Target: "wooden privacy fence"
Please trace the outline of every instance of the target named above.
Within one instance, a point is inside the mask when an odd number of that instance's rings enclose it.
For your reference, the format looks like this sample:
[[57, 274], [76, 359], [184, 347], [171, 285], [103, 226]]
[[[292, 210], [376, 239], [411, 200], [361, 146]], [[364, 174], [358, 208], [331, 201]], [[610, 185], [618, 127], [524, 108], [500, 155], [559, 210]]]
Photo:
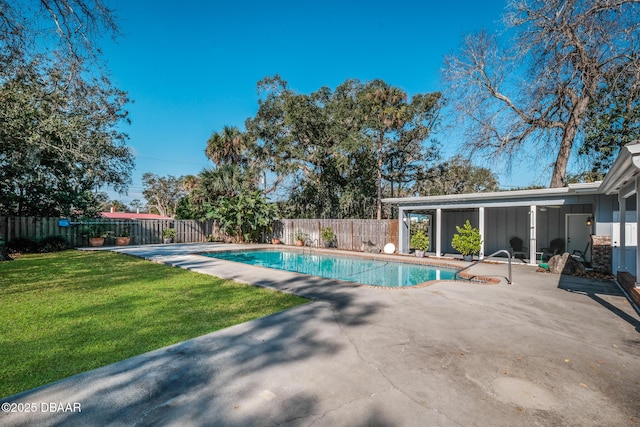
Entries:
[[[99, 225], [106, 231], [111, 231], [112, 237], [106, 240], [105, 245], [114, 245], [116, 236], [130, 235], [130, 245], [158, 244], [163, 242], [162, 231], [166, 228], [175, 228], [177, 236], [173, 241], [177, 243], [185, 243], [206, 242], [212, 235], [221, 238], [226, 237], [215, 221], [179, 220], [125, 220], [91, 219], [71, 221], [69, 226], [61, 226], [60, 218], [22, 217], [0, 217], [0, 236], [7, 242], [17, 238], [26, 238], [38, 241], [50, 236], [63, 236], [71, 247], [88, 246], [87, 226]], [[284, 219], [275, 221], [273, 235], [280, 238], [286, 244], [295, 244], [295, 233], [299, 231], [309, 236], [309, 244], [321, 247], [324, 243], [321, 237], [321, 228], [331, 227], [335, 235], [335, 242], [338, 248], [356, 251], [362, 250], [363, 243], [370, 242], [381, 249], [388, 242], [394, 243], [398, 248], [398, 220], [338, 219]], [[271, 236], [264, 235], [265, 241]]]
[[[178, 236], [172, 241], [179, 243], [204, 242], [210, 236], [218, 233], [219, 227], [212, 221], [182, 220], [120, 220], [92, 219], [71, 221], [69, 226], [62, 226], [59, 218], [19, 217], [0, 217], [0, 234], [6, 242], [18, 238], [26, 238], [37, 241], [49, 236], [63, 236], [72, 247], [85, 246], [89, 243], [86, 234], [86, 228], [91, 225], [99, 225], [106, 231], [111, 231], [113, 237], [128, 234], [131, 239], [130, 244], [135, 245], [163, 243], [162, 232], [165, 228], [175, 228]], [[106, 244], [116, 244], [112, 241], [106, 240]]]
[[316, 246], [322, 246], [324, 242], [321, 237], [321, 229], [325, 227], [331, 227], [335, 235], [336, 246], [341, 249], [356, 251], [361, 251], [364, 242], [370, 242], [382, 249], [386, 243], [392, 243], [398, 248], [398, 220], [344, 219], [282, 219], [275, 223], [274, 235], [282, 240], [284, 244], [295, 244], [295, 234], [299, 231], [309, 236], [309, 244]]

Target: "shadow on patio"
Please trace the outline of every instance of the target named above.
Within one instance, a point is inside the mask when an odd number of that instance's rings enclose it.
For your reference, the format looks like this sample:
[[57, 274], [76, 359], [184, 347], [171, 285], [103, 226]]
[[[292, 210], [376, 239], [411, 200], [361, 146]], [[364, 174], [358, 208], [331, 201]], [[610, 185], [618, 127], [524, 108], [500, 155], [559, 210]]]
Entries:
[[[634, 327], [640, 333], [640, 321], [623, 309], [628, 309], [633, 310], [628, 300], [612, 299], [606, 297], [625, 297], [625, 295], [620, 289], [617, 284], [612, 281], [589, 279], [575, 276], [571, 276], [563, 274], [560, 277], [558, 288], [570, 292], [586, 296], [599, 304], [603, 307]], [[628, 306], [623, 307], [619, 304], [627, 304]]]

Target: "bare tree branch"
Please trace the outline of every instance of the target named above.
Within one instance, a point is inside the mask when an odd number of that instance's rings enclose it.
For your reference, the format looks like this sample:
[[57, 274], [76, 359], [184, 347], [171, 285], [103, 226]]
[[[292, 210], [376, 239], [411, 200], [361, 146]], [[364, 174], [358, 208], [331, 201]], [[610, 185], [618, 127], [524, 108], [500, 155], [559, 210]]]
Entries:
[[460, 53], [446, 57], [444, 75], [449, 88], [446, 94], [462, 117], [466, 117], [469, 142], [473, 150], [487, 152], [491, 155], [512, 155], [524, 147], [555, 146], [556, 155], [551, 187], [564, 185], [568, 160], [577, 139], [581, 138], [582, 121], [591, 103], [602, 88], [613, 84], [616, 79], [638, 76], [640, 58], [639, 45], [640, 11], [637, 0], [515, 0], [510, 3], [510, 11], [505, 17], [506, 28], [513, 37], [508, 48], [501, 48], [497, 39], [484, 32], [467, 37]]

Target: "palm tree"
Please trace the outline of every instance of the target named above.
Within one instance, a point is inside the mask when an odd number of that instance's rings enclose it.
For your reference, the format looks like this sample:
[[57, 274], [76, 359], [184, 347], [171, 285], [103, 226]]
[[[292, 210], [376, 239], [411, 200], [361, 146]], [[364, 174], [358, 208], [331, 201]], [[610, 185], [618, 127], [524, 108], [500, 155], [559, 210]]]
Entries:
[[183, 187], [184, 189], [187, 194], [191, 194], [197, 187], [199, 183], [199, 178], [193, 175], [187, 175], [183, 177]]
[[244, 189], [258, 189], [258, 175], [234, 165], [226, 165], [213, 169], [205, 169], [199, 175], [199, 183], [197, 189], [193, 192], [197, 199], [213, 201], [220, 197], [232, 197], [236, 195]]
[[221, 133], [213, 132], [211, 136], [207, 142], [207, 146], [205, 152], [208, 158], [215, 163], [218, 167], [226, 165], [230, 165], [246, 166], [249, 161], [248, 152], [253, 146], [252, 142], [248, 134], [241, 131], [235, 126], [225, 126]]

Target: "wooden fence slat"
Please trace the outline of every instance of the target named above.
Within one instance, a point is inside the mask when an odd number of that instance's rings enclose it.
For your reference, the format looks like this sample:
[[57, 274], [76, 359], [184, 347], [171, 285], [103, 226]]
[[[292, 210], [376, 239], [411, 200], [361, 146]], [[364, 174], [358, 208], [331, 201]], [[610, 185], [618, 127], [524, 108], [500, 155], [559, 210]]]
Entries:
[[[274, 223], [273, 234], [278, 237], [286, 244], [294, 244], [297, 230], [307, 234], [312, 244], [320, 246], [324, 244], [321, 235], [322, 228], [329, 227], [333, 229], [338, 248], [361, 252], [363, 243], [370, 241], [381, 248], [388, 242], [398, 245], [398, 220], [344, 219], [283, 219]], [[120, 236], [124, 230], [128, 230], [132, 245], [158, 244], [163, 242], [162, 232], [165, 228], [172, 227], [176, 229], [177, 235], [175, 241], [181, 243], [204, 242], [210, 236], [225, 237], [216, 221], [176, 220], [99, 220], [90, 220], [92, 224], [102, 224], [116, 236]], [[7, 241], [21, 237], [37, 240], [56, 235], [64, 237], [72, 247], [87, 245], [87, 238], [83, 234], [85, 228], [83, 224], [66, 227], [59, 227], [58, 218], [10, 217], [0, 217], [0, 232]]]
[[274, 227], [274, 234], [279, 237], [286, 244], [294, 244], [295, 236], [297, 231], [307, 234], [312, 244], [324, 245], [320, 234], [323, 227], [331, 227], [335, 234], [338, 248], [361, 252], [363, 243], [370, 241], [381, 249], [389, 242], [398, 244], [397, 232], [398, 224], [397, 220], [346, 219], [281, 219]]
[[106, 230], [112, 231], [114, 237], [121, 236], [126, 229], [131, 239], [131, 244], [153, 244], [162, 243], [162, 232], [165, 228], [174, 227], [178, 233], [175, 242], [189, 243], [206, 241], [207, 236], [214, 234], [214, 230], [220, 230], [213, 221], [181, 220], [116, 220], [102, 219], [77, 221], [82, 223], [62, 228], [59, 224], [59, 218], [13, 217], [2, 217], [0, 219], [0, 233], [7, 242], [17, 238], [26, 238], [38, 241], [50, 236], [61, 236], [67, 240], [70, 246], [74, 247], [87, 245], [87, 238], [84, 234], [87, 224], [103, 225]]

